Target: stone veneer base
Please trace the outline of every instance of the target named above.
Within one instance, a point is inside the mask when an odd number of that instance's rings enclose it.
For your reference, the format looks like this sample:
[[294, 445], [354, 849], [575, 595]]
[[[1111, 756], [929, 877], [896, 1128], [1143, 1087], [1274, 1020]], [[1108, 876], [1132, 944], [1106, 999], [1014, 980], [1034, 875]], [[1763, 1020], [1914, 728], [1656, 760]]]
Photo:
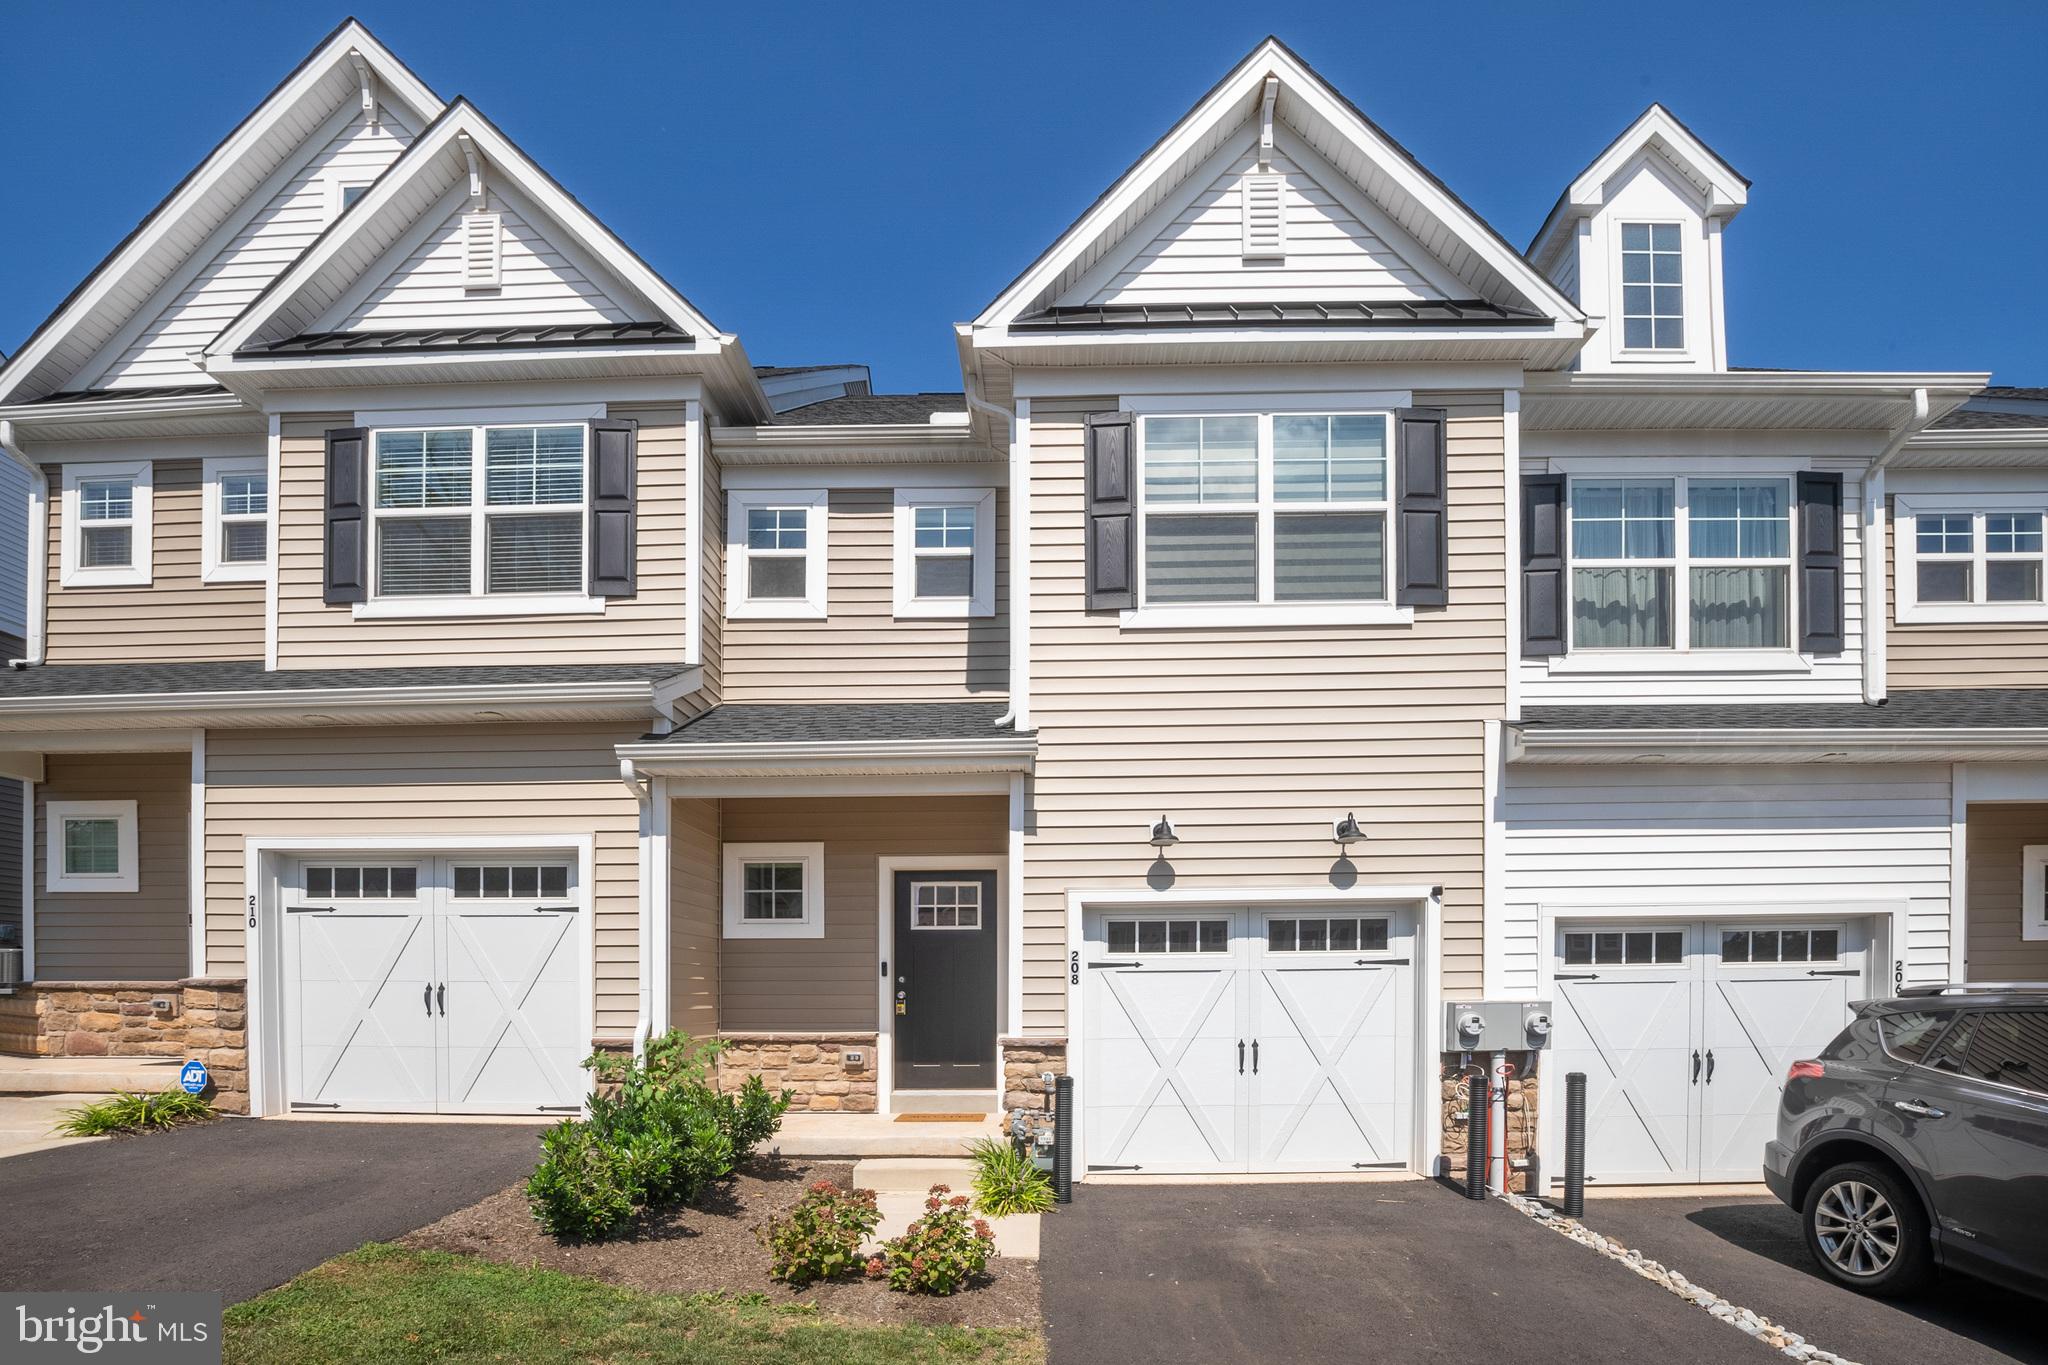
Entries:
[[[244, 978], [203, 977], [160, 981], [37, 981], [19, 986], [13, 995], [0, 998], [0, 1052], [41, 1057], [142, 1057], [196, 1059], [206, 1064], [214, 1085], [213, 1104], [224, 1113], [248, 1113], [247, 992]], [[152, 1006], [158, 999], [170, 1002], [162, 1012]]]

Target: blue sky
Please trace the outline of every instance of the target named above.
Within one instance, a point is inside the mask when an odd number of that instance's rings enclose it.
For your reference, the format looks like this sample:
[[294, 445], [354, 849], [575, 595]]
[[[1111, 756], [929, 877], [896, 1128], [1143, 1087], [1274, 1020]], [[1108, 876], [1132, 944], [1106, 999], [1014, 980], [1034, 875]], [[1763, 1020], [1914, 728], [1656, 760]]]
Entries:
[[[2048, 384], [2048, 176], [2041, 173], [2048, 133], [2048, 6], [2033, 4], [1526, 5], [1066, 4], [1015, 6], [366, 3], [355, 12], [445, 97], [466, 94], [765, 365], [867, 360], [881, 389], [958, 388], [950, 324], [970, 318], [1267, 31], [1279, 34], [1517, 245], [1524, 246], [1566, 181], [1651, 100], [1662, 100], [1755, 185], [1726, 243], [1731, 354], [1735, 364], [1811, 368], [1992, 370], [2000, 383]], [[0, 2], [0, 50], [14, 54], [0, 97], [0, 349], [11, 351], [146, 211], [347, 11], [298, 3], [34, 5]]]

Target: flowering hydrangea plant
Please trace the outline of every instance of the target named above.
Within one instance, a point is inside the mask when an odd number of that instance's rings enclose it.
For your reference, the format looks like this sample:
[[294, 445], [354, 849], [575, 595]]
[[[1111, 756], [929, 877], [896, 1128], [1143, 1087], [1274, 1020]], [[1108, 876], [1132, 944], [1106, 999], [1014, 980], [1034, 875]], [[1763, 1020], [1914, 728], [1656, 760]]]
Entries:
[[771, 1276], [797, 1286], [853, 1274], [861, 1268], [860, 1247], [875, 1231], [880, 1216], [871, 1190], [844, 1190], [829, 1181], [818, 1181], [808, 1189], [786, 1218], [772, 1220], [757, 1231], [757, 1236], [771, 1254]]
[[965, 1195], [952, 1195], [948, 1185], [931, 1186], [922, 1218], [912, 1223], [902, 1236], [883, 1243], [879, 1253], [868, 1260], [867, 1274], [887, 1280], [891, 1290], [949, 1296], [984, 1274], [993, 1243], [993, 1232], [986, 1220], [972, 1216], [971, 1202]]

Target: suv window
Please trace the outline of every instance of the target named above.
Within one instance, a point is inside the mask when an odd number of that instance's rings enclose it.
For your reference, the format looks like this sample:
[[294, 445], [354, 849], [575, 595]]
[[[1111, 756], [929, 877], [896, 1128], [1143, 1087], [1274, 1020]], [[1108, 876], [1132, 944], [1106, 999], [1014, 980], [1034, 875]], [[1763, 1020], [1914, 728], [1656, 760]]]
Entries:
[[1879, 1028], [1886, 1052], [1898, 1060], [1910, 1063], [1924, 1062], [1929, 1048], [1953, 1016], [1953, 1011], [1929, 1012], [1914, 1011], [1879, 1015]]
[[1975, 1017], [1976, 1025], [1961, 1067], [1963, 1073], [1981, 1080], [2048, 1094], [2048, 1011], [2034, 1010], [1987, 1011]]

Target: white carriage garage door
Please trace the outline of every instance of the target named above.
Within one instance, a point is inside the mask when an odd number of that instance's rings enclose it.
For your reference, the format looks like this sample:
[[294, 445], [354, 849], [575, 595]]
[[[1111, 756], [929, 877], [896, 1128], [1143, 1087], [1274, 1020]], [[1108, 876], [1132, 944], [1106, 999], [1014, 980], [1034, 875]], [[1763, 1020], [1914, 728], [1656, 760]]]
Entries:
[[1411, 919], [1384, 911], [1274, 910], [1093, 914], [1087, 924], [1081, 1100], [1085, 1167], [1091, 1171], [1207, 1172], [1334, 1171], [1405, 1166], [1409, 1160], [1414, 1011]]
[[585, 1093], [580, 912], [573, 860], [545, 855], [390, 857], [353, 856], [296, 859], [283, 873], [283, 1002], [289, 1103], [301, 1110], [442, 1113], [525, 1113], [578, 1110]]
[[1773, 1137], [1784, 1075], [1791, 1061], [1813, 1056], [1850, 1021], [1849, 1001], [1868, 995], [1868, 922], [1836, 919], [1735, 923], [1571, 923], [1558, 931], [1554, 1047], [1543, 1063], [1553, 1077], [1548, 1103], [1556, 1109], [1558, 1150], [1562, 1150], [1563, 1077], [1576, 1070], [1587, 1074], [1587, 1179], [1612, 1184], [1760, 1180], [1764, 1146]]

